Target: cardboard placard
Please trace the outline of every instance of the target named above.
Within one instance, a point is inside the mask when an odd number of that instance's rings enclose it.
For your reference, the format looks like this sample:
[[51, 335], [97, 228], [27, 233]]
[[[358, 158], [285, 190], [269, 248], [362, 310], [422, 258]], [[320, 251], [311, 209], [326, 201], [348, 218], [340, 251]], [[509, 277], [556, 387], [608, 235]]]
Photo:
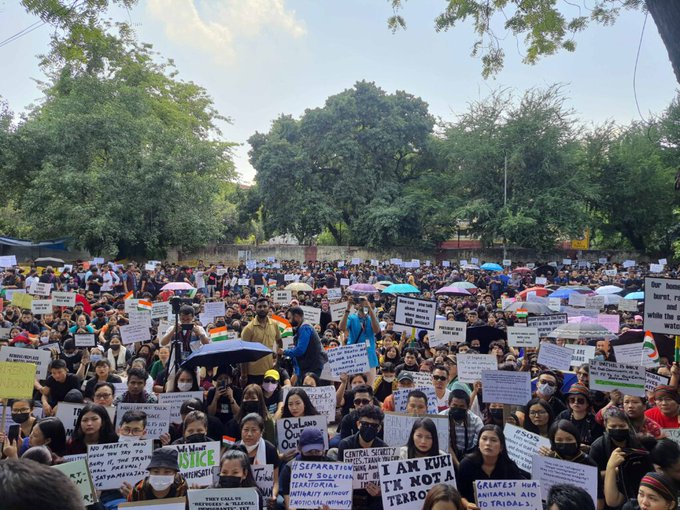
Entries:
[[321, 313], [321, 309], [311, 306], [300, 306], [304, 313], [304, 321], [312, 325], [320, 323]]
[[421, 510], [424, 501], [430, 488], [437, 484], [444, 484], [456, 486], [456, 482], [452, 459], [450, 455], [439, 455], [431, 457], [384, 462], [379, 465], [380, 482], [383, 506], [392, 510]]
[[435, 325], [437, 306], [437, 302], [421, 299], [398, 296], [395, 311], [394, 323], [419, 329], [423, 329], [431, 331], [435, 329]]
[[539, 345], [539, 330], [535, 327], [517, 327], [507, 326], [507, 340], [509, 346], [519, 348], [537, 348]]
[[496, 356], [492, 354], [470, 354], [466, 353], [457, 355], [458, 371], [458, 381], [466, 383], [474, 383], [482, 380], [482, 372], [485, 370], [497, 370], [498, 366], [498, 362]]
[[369, 483], [380, 485], [379, 472], [379, 463], [398, 460], [399, 456], [399, 447], [374, 447], [372, 448], [346, 449], [343, 453], [342, 461], [353, 465], [353, 489], [365, 489]]
[[84, 506], [91, 505], [97, 502], [96, 490], [92, 481], [86, 459], [81, 459], [71, 462], [67, 462], [62, 464], [54, 465], [53, 467], [67, 476], [79, 490]]
[[569, 348], [572, 352], [571, 367], [578, 367], [583, 364], [590, 363], [594, 359], [596, 347], [587, 345], [566, 344], [565, 347]]
[[254, 479], [258, 487], [266, 500], [272, 497], [273, 493], [274, 479], [273, 474], [274, 466], [271, 464], [267, 464], [263, 465], [251, 465], [251, 470]]
[[137, 342], [145, 342], [150, 340], [151, 338], [149, 327], [143, 324], [140, 325], [134, 324], [120, 326], [121, 340], [124, 345], [128, 345]]
[[181, 419], [180, 410], [182, 405], [186, 400], [193, 399], [203, 400], [203, 391], [199, 390], [198, 391], [180, 392], [171, 392], [158, 394], [158, 403], [170, 406], [170, 423], [181, 423]]
[[276, 421], [277, 443], [279, 451], [283, 453], [297, 449], [299, 438], [303, 430], [308, 427], [318, 428], [322, 433], [324, 440], [324, 447], [328, 450], [328, 437], [326, 416], [317, 415], [315, 416], [310, 416], [294, 418], [282, 418]]
[[527, 327], [537, 327], [540, 337], [545, 337], [560, 325], [567, 323], [568, 317], [567, 313], [562, 313], [558, 314], [527, 316]]
[[215, 488], [211, 489], [188, 490], [189, 510], [213, 510], [218, 509], [241, 510], [250, 510], [260, 508], [260, 498], [257, 492], [254, 488], [244, 488], [230, 489]]
[[97, 490], [119, 489], [124, 481], [133, 486], [148, 475], [146, 468], [151, 458], [152, 440], [140, 440], [142, 441], [113, 443], [107, 444], [89, 445], [87, 461], [94, 485]]
[[340, 302], [338, 303], [333, 303], [329, 305], [331, 316], [331, 321], [341, 321], [347, 309], [347, 304], [344, 302]]
[[644, 391], [646, 377], [644, 367], [624, 365], [618, 363], [603, 361], [592, 361], [590, 365], [590, 390], [611, 391], [618, 388], [623, 394], [634, 396], [645, 396]]
[[74, 334], [75, 347], [79, 348], [82, 347], [89, 348], [97, 346], [96, 338], [94, 333], [88, 333], [86, 334]]
[[117, 506], [119, 510], [131, 509], [138, 510], [186, 510], [186, 498], [182, 497], [180, 498], [171, 498], [156, 500], [151, 500], [136, 502], [122, 503]]
[[325, 504], [332, 509], [350, 509], [352, 505], [352, 487], [353, 473], [351, 464], [335, 462], [317, 462], [293, 461], [289, 496], [291, 508], [318, 508]]
[[53, 306], [58, 306], [71, 307], [75, 306], [76, 296], [77, 295], [73, 292], [53, 291], [52, 296]]
[[273, 302], [277, 305], [285, 305], [289, 304], [292, 298], [292, 293], [288, 290], [277, 290], [272, 293]]
[[52, 309], [53, 304], [51, 299], [43, 300], [38, 300], [34, 299], [31, 306], [31, 311], [33, 314], [40, 315], [49, 314], [53, 312], [53, 307]]
[[343, 345], [326, 351], [332, 375], [338, 377], [343, 373], [352, 374], [365, 373], [370, 369], [368, 355], [367, 351], [368, 343], [359, 343], [357, 344]]

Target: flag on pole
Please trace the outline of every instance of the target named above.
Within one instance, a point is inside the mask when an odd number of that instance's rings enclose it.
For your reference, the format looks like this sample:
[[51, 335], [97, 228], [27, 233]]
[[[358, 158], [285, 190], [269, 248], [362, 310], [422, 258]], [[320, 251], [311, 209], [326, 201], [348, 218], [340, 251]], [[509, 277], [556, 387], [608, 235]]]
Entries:
[[674, 360], [676, 363], [680, 363], [680, 336], [675, 336], [675, 345]]
[[642, 352], [641, 365], [646, 368], [653, 367], [657, 366], [659, 362], [659, 355], [652, 332], [650, 331], [646, 331], [645, 334], [642, 347]]
[[223, 327], [214, 328], [209, 330], [209, 334], [212, 342], [223, 341], [228, 339], [227, 326], [221, 326]]
[[[272, 315], [271, 319], [276, 322], [280, 332], [282, 340], [293, 336], [293, 331], [292, 326], [289, 321], [282, 317], [276, 315]], [[284, 345], [291, 342], [283, 341]]]
[[195, 288], [191, 288], [193, 289], [188, 290], [186, 294], [186, 297], [192, 299], [194, 298], [197, 292], [197, 289]]

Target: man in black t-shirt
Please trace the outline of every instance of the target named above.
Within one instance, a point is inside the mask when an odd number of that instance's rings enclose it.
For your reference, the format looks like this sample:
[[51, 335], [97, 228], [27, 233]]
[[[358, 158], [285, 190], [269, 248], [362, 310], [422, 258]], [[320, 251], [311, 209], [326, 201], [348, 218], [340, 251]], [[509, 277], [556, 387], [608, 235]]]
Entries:
[[80, 382], [77, 376], [68, 373], [66, 362], [60, 358], [51, 362], [49, 366], [49, 370], [50, 374], [47, 379], [44, 386], [38, 388], [42, 395], [42, 402], [44, 414], [49, 416], [53, 407], [59, 402], [64, 400], [64, 398], [69, 391], [73, 389], [79, 389]]

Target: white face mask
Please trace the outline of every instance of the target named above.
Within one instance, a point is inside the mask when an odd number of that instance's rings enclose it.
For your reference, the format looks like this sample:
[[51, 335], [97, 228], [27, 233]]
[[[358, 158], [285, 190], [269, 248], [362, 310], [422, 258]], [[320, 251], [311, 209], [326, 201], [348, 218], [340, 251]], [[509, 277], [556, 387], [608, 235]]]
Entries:
[[392, 383], [395, 379], [394, 375], [389, 377], [383, 377], [383, 379], [385, 382]]
[[142, 436], [128, 435], [121, 434], [120, 433], [118, 442], [135, 442], [144, 439]]
[[149, 483], [154, 490], [161, 492], [169, 488], [174, 482], [175, 476], [173, 475], [149, 475]]
[[183, 392], [187, 392], [191, 390], [194, 383], [190, 382], [178, 382], [177, 386], [180, 391]]
[[259, 441], [254, 444], [255, 445], [249, 446], [244, 444], [244, 445], [246, 448], [248, 453], [251, 453], [258, 448], [259, 444]]

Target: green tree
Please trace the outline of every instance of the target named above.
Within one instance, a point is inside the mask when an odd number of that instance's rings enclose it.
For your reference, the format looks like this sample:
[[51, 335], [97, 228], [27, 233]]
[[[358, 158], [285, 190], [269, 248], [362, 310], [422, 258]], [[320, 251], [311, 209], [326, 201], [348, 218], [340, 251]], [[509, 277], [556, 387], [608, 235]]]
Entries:
[[[670, 0], [595, 0], [594, 5], [586, 1], [526, 0], [445, 0], [446, 8], [435, 18], [435, 30], [446, 31], [470, 19], [477, 38], [473, 45], [472, 56], [481, 56], [484, 77], [497, 72], [503, 67], [505, 52], [503, 48], [504, 34], [498, 34], [494, 27], [501, 25], [516, 38], [522, 37], [526, 46], [525, 63], [534, 64], [540, 57], [554, 54], [562, 50], [575, 51], [575, 35], [586, 28], [590, 22], [605, 25], [613, 24], [623, 9], [642, 9], [648, 11], [656, 23], [660, 36], [666, 47], [676, 78], [680, 84], [680, 2]], [[388, 19], [388, 25], [393, 31], [406, 26], [405, 18], [399, 13], [406, 0], [390, 0], [395, 14]], [[574, 16], [567, 15], [575, 9], [579, 13]]]

